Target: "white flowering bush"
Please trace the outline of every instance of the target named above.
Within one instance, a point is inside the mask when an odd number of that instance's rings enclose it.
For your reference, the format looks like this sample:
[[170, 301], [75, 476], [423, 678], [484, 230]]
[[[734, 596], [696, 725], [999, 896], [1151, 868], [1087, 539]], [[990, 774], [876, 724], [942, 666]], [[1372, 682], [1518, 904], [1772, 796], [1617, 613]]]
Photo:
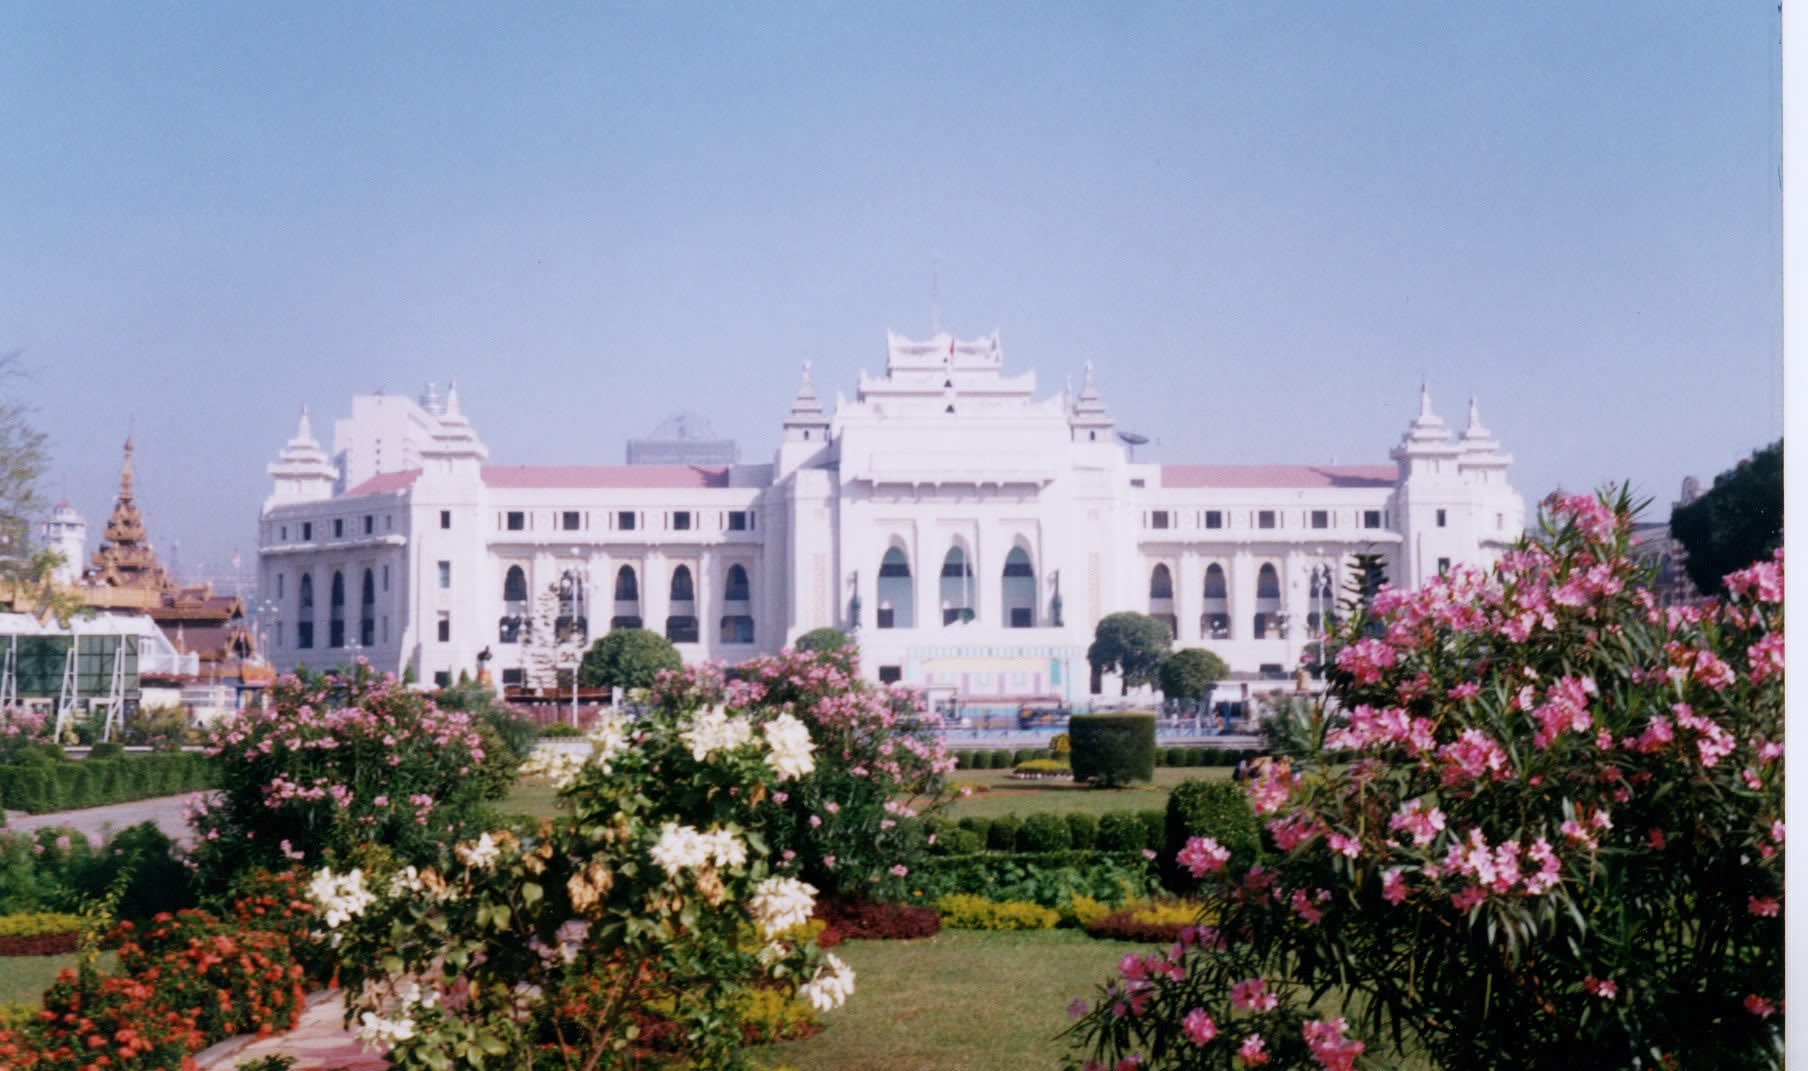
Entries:
[[435, 866], [397, 868], [385, 873], [319, 871], [311, 885], [321, 938], [335, 943], [348, 996], [348, 1024], [398, 1068], [622, 1068], [675, 1058], [696, 1069], [739, 1067], [742, 1032], [736, 1013], [756, 985], [793, 993], [819, 1011], [840, 1006], [854, 990], [852, 969], [817, 950], [807, 928], [818, 889], [794, 873], [779, 873], [768, 829], [785, 821], [784, 793], [816, 768], [817, 747], [795, 716], [702, 704], [680, 689], [638, 721], [606, 717], [592, 734], [592, 755], [541, 759], [533, 769], [558, 783], [571, 818], [468, 836], [449, 846]]

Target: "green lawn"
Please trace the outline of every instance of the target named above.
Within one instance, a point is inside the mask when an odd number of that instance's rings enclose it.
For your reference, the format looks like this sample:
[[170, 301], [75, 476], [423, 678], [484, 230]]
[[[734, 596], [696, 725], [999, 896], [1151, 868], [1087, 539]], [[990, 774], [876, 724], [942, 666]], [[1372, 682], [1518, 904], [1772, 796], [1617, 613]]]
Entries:
[[497, 811], [503, 814], [539, 817], [557, 817], [564, 813], [557, 805], [557, 790], [549, 784], [542, 781], [524, 779], [518, 781], [509, 794], [495, 805]]
[[988, 932], [955, 930], [924, 941], [848, 941], [835, 950], [856, 972], [856, 994], [844, 1008], [824, 1015], [825, 1029], [813, 1038], [750, 1050], [767, 1067], [817, 1071], [857, 1068], [867, 1071], [998, 1071], [1057, 1068], [1067, 1048], [1053, 1037], [1067, 1026], [1066, 1006], [1077, 996], [1089, 996], [1134, 945], [1091, 939], [1080, 931]]
[[[77, 953], [45, 956], [0, 956], [0, 1003], [26, 1003], [36, 1005], [41, 1001], [44, 990], [48, 988], [62, 969], [77, 964]], [[114, 953], [108, 952], [102, 955], [101, 966], [104, 971], [113, 968]]]
[[951, 817], [995, 817], [1012, 811], [1020, 815], [1038, 812], [1066, 813], [1077, 812], [1101, 813], [1165, 808], [1169, 789], [1185, 780], [1229, 780], [1230, 767], [1158, 767], [1152, 784], [1116, 789], [1100, 789], [1065, 781], [1012, 781], [1007, 770], [963, 770], [952, 773], [953, 781], [987, 786], [988, 791], [953, 801], [946, 813]]

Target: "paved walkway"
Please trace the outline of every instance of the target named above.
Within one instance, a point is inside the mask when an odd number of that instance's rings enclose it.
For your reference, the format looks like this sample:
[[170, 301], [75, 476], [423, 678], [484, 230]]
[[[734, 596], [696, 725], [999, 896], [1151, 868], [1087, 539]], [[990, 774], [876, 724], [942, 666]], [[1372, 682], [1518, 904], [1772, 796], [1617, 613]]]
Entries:
[[5, 811], [6, 828], [27, 832], [46, 827], [73, 827], [93, 840], [144, 821], [153, 821], [165, 834], [180, 842], [191, 836], [186, 817], [187, 803], [197, 793], [186, 793], [181, 795], [149, 799], [77, 810], [34, 815], [17, 811]]
[[260, 1039], [248, 1037], [228, 1039], [197, 1054], [195, 1059], [201, 1071], [230, 1071], [244, 1063], [264, 1056], [283, 1055], [294, 1058], [293, 1071], [385, 1071], [389, 1065], [383, 1057], [367, 1050], [342, 1027], [344, 1008], [342, 990], [323, 990], [310, 995], [300, 1023], [293, 1031]]

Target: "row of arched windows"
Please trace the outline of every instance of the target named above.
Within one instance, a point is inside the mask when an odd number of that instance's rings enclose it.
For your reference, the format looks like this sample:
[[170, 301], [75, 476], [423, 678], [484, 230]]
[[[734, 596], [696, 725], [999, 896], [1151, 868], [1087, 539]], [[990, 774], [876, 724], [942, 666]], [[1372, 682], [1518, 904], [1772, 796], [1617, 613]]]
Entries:
[[[1251, 636], [1256, 639], [1268, 638], [1272, 634], [1285, 637], [1285, 624], [1280, 611], [1281, 588], [1278, 570], [1273, 563], [1263, 563], [1257, 573], [1254, 612], [1251, 622]], [[1221, 564], [1213, 563], [1207, 566], [1203, 589], [1204, 605], [1200, 623], [1200, 637], [1207, 639], [1230, 639], [1230, 622], [1226, 576]], [[1330, 566], [1315, 567], [1312, 572], [1308, 603], [1307, 626], [1314, 631], [1334, 623], [1334, 581]], [[1156, 564], [1151, 571], [1149, 588], [1150, 614], [1166, 622], [1172, 635], [1179, 637], [1178, 619], [1175, 613], [1173, 576], [1167, 564]]]
[[[917, 627], [914, 585], [909, 563], [903, 549], [893, 545], [882, 557], [877, 579], [877, 626], [882, 629]], [[1026, 549], [1014, 546], [1006, 556], [1000, 579], [1001, 616], [1006, 627], [1029, 628], [1037, 625], [1037, 593], [1035, 573]], [[945, 626], [974, 620], [976, 606], [973, 567], [963, 547], [951, 547], [942, 561], [937, 592], [941, 623]]]
[[[329, 583], [327, 648], [341, 648], [347, 646], [347, 595], [345, 574], [335, 569]], [[376, 585], [373, 570], [366, 568], [362, 573], [356, 640], [358, 646], [370, 647], [376, 644]], [[315, 647], [315, 593], [312, 573], [302, 573], [298, 586], [298, 611], [296, 625], [296, 647], [304, 649]]]
[[[745, 567], [737, 563], [729, 565], [723, 575], [724, 614], [720, 623], [721, 643], [754, 643], [749, 580]], [[669, 590], [669, 609], [664, 632], [674, 642], [699, 642], [694, 575], [688, 565], [680, 564], [673, 570]], [[516, 643], [523, 639], [523, 629], [531, 615], [526, 574], [520, 565], [509, 567], [503, 583], [504, 614], [499, 626], [499, 642]], [[584, 586], [579, 573], [568, 571], [562, 574], [558, 585], [560, 604], [557, 625], [560, 641], [588, 636]], [[615, 576], [609, 629], [643, 627], [638, 574], [633, 566], [622, 565]]]

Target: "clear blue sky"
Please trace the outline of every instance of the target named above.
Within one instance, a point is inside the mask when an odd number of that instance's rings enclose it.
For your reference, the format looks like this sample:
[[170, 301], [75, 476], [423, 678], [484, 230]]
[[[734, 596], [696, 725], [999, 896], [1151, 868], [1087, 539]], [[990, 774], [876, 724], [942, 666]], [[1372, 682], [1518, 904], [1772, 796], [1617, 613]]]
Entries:
[[1345, 3], [640, 5], [14, 3], [0, 7], [0, 349], [21, 349], [34, 377], [18, 386], [53, 439], [50, 498], [69, 497], [99, 531], [116, 485], [120, 440], [135, 430], [141, 498], [158, 548], [217, 574], [235, 545], [251, 563], [265, 471], [306, 402], [324, 434], [356, 393], [458, 379], [466, 409], [499, 463], [620, 462], [624, 442], [680, 408], [703, 413], [753, 461], [768, 457], [804, 359], [829, 397], [882, 363], [885, 329], [926, 336], [938, 256], [942, 324], [967, 336], [1001, 330], [1008, 363], [1055, 391], [1089, 359], [1119, 424], [1157, 439], [1138, 459], [1197, 462], [1382, 462], [1413, 412], [1423, 376], [1444, 418], [1460, 426], [1469, 394], [1517, 461], [1509, 476], [1527, 497], [1628, 479], [1665, 509], [1686, 473], [1708, 478], [1781, 433], [1778, 16], [1774, 3]]

